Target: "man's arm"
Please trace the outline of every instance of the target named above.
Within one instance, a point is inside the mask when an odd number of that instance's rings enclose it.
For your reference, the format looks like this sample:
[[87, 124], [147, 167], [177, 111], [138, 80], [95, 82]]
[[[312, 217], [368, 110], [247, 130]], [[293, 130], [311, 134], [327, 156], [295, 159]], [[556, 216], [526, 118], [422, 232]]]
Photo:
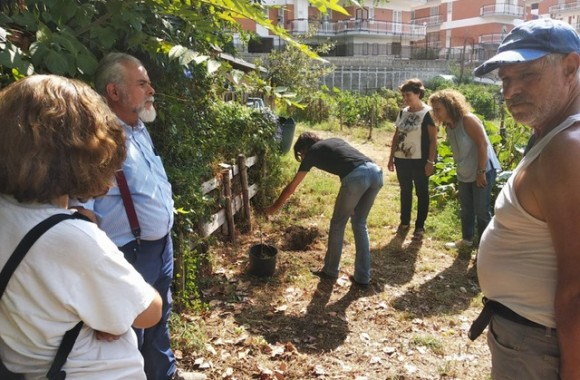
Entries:
[[580, 169], [580, 126], [561, 133], [554, 138], [538, 159], [537, 166], [537, 188], [533, 193], [538, 203], [540, 218], [547, 222], [557, 258], [557, 281], [554, 307], [561, 355], [560, 374], [562, 380], [580, 379], [580, 361], [578, 355], [580, 348], [580, 241]]

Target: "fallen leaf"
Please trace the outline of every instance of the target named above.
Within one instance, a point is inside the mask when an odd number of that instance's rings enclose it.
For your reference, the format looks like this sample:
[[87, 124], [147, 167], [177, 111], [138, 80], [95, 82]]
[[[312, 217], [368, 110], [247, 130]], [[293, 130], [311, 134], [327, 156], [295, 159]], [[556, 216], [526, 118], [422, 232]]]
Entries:
[[283, 305], [279, 306], [275, 308], [275, 312], [278, 313], [286, 311], [288, 309], [288, 305]]
[[371, 340], [370, 335], [367, 333], [361, 333], [359, 336], [362, 341], [370, 342]]

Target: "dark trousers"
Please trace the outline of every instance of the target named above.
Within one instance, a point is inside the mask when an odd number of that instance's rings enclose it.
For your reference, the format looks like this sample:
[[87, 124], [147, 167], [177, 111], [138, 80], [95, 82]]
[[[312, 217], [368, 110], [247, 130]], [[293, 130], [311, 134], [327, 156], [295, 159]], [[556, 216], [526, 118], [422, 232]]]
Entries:
[[425, 172], [425, 160], [419, 159], [403, 159], [395, 158], [395, 162], [397, 178], [400, 186], [400, 201], [401, 205], [400, 218], [401, 225], [410, 225], [413, 197], [413, 189], [414, 187], [417, 198], [417, 217], [415, 223], [415, 228], [424, 228], [429, 209], [429, 179]]
[[134, 329], [137, 335], [139, 347], [144, 359], [146, 376], [148, 380], [171, 380], [176, 369], [176, 361], [170, 346], [170, 336], [168, 324], [172, 306], [171, 285], [173, 277], [173, 249], [171, 236], [167, 234], [165, 238], [155, 241], [143, 241], [139, 244], [133, 241], [120, 248], [126, 258], [144, 278], [151, 285], [158, 291], [163, 301], [162, 318], [155, 326], [147, 329]]
[[491, 220], [492, 215], [491, 193], [495, 184], [497, 173], [494, 169], [486, 171], [487, 186], [481, 188], [477, 186], [476, 182], [458, 182], [458, 193], [460, 205], [460, 216], [462, 228], [462, 239], [472, 241], [475, 237], [475, 226], [477, 221], [478, 240], [481, 237], [485, 229]]

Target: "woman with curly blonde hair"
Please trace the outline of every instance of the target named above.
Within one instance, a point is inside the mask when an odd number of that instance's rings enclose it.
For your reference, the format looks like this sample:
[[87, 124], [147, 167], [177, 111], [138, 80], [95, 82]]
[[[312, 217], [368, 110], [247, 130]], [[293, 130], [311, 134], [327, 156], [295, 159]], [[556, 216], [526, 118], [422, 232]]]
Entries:
[[[31, 247], [10, 278], [0, 301], [0, 358], [7, 369], [31, 379], [44, 378], [55, 356], [63, 335], [80, 321], [84, 323], [63, 369], [70, 378], [95, 379], [145, 379], [142, 356], [138, 350], [136, 337], [131, 326], [150, 327], [159, 321], [161, 313], [161, 297], [125, 259], [113, 242], [93, 223], [80, 219], [67, 219], [51, 227]], [[26, 234], [41, 222], [57, 214], [73, 214], [67, 207], [69, 198], [90, 198], [105, 193], [111, 185], [114, 173], [121, 165], [125, 157], [124, 133], [116, 118], [99, 95], [83, 82], [52, 75], [34, 75], [9, 85], [0, 92], [0, 228], [0, 268], [4, 266]]]
[[[445, 247], [451, 249], [471, 248], [475, 242], [474, 240], [480, 237], [491, 219], [491, 191], [495, 183], [497, 172], [501, 170], [499, 161], [489, 140], [482, 122], [471, 112], [471, 108], [464, 95], [454, 89], [444, 89], [436, 92], [430, 96], [429, 100], [434, 118], [438, 122], [446, 129], [447, 141], [453, 153], [453, 157], [457, 167], [458, 191], [460, 206], [460, 216], [462, 228], [462, 238], [456, 242], [446, 243]], [[475, 236], [475, 224], [477, 220], [478, 237]]]

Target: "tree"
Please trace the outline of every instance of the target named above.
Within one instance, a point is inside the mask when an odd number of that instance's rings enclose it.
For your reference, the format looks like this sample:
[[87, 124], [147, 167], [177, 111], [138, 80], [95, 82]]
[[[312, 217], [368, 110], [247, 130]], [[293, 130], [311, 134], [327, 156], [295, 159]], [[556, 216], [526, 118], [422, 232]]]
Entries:
[[[265, 14], [265, 6], [258, 1], [246, 0], [143, 0], [135, 1], [113, 0], [2, 0], [0, 4], [0, 60], [4, 82], [34, 73], [51, 73], [84, 78], [91, 76], [98, 60], [105, 53], [112, 50], [147, 53], [153, 60], [158, 60], [160, 54], [183, 65], [208, 59], [207, 55], [216, 47], [224, 48], [232, 39], [232, 34], [239, 29], [238, 19], [251, 19], [268, 29], [299, 49], [315, 56], [306, 46], [295, 41], [284, 29], [272, 24]], [[347, 14], [336, 0], [310, 0], [320, 11], [333, 10]]]
[[[156, 89], [157, 120], [149, 126], [158, 150], [162, 156], [174, 190], [175, 207], [178, 212], [174, 229], [176, 253], [188, 267], [186, 271], [187, 283], [178, 293], [177, 304], [187, 304], [196, 298], [195, 278], [201, 256], [191, 251], [191, 244], [198, 219], [209, 213], [210, 205], [200, 192], [200, 186], [218, 160], [242, 150], [273, 149], [273, 136], [276, 126], [256, 115], [244, 115], [242, 111], [231, 111], [212, 96], [225, 80], [215, 69], [219, 64], [211, 59], [216, 50], [226, 50], [239, 26], [237, 19], [249, 18], [272, 31], [301, 50], [308, 51], [306, 47], [291, 39], [285, 31], [273, 25], [265, 16], [264, 7], [260, 2], [247, 0], [0, 0], [0, 87], [21, 77], [35, 73], [47, 73], [58, 74], [91, 82], [98, 60], [111, 51], [129, 52], [142, 60]], [[331, 9], [345, 13], [336, 0], [310, 0], [321, 10]], [[239, 127], [235, 136], [231, 136], [232, 124], [221, 120], [235, 120]], [[276, 154], [270, 154], [267, 159], [277, 160]]]

